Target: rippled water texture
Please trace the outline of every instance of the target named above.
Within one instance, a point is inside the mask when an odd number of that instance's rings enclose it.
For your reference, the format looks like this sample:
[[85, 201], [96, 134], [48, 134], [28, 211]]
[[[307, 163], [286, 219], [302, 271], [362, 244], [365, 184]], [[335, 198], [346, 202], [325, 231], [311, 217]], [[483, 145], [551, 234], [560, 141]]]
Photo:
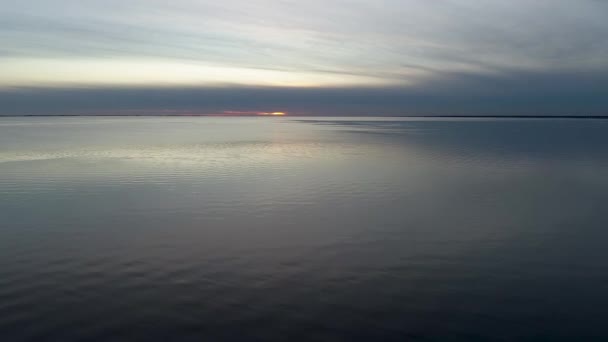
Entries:
[[440, 120], [245, 118], [1, 118], [0, 125], [0, 341], [297, 341], [502, 341], [604, 341], [608, 335], [608, 120]]

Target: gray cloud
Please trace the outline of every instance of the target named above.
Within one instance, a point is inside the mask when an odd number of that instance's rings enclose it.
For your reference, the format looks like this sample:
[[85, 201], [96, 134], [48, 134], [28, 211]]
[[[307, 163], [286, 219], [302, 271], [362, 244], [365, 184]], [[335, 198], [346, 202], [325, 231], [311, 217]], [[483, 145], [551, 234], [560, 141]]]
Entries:
[[217, 114], [227, 111], [286, 111], [291, 114], [310, 115], [608, 115], [608, 72], [583, 72], [569, 73], [523, 72], [511, 71], [498, 75], [490, 76], [486, 74], [464, 73], [445, 74], [410, 87], [283, 88], [279, 87], [142, 87], [69, 88], [16, 88], [0, 92], [0, 115], [101, 114], [105, 115], [138, 114]]

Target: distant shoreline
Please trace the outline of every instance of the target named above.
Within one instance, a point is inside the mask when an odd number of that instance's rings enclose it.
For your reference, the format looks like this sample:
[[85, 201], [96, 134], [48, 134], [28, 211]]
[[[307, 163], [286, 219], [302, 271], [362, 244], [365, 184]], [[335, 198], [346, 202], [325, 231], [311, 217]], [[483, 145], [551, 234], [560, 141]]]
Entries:
[[[431, 116], [415, 115], [393, 116], [326, 116], [304, 115], [290, 115], [281, 117], [286, 118], [320, 118], [329, 117], [333, 118], [337, 117], [352, 118], [430, 118], [428, 119], [439, 118], [449, 119], [452, 118], [486, 118], [509, 119], [593, 119], [608, 120], [608, 115], [586, 115], [582, 116], [570, 115], [451, 115]], [[267, 117], [269, 116], [253, 115], [172, 115], [110, 115], [90, 115], [68, 114], [62, 114], [60, 115], [0, 115], [0, 118], [31, 117], [46, 117], [50, 118], [55, 117], [228, 117], [238, 118], [241, 117]]]

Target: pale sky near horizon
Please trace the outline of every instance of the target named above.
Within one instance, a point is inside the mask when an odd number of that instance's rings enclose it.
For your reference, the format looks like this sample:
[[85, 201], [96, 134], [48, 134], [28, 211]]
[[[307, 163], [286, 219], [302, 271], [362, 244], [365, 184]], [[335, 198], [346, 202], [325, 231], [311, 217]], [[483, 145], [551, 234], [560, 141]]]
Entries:
[[[0, 114], [52, 114], [94, 111], [100, 112], [173, 110], [200, 113], [236, 110], [278, 110], [314, 114], [462, 114], [552, 114], [607, 114], [606, 88], [608, 77], [608, 1], [602, 0], [500, 0], [248, 0], [201, 1], [187, 0], [78, 0], [4, 0], [0, 15]], [[112, 100], [117, 96], [123, 100], [119, 105]], [[83, 101], [71, 101], [76, 95]]]

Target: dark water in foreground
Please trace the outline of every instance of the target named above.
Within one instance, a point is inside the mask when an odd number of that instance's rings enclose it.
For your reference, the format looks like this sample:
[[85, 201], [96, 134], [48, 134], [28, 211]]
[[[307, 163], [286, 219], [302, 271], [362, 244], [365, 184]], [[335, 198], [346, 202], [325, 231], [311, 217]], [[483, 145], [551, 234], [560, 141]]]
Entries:
[[608, 120], [403, 120], [235, 118], [0, 118], [0, 341], [357, 341], [573, 341], [608, 341]]

